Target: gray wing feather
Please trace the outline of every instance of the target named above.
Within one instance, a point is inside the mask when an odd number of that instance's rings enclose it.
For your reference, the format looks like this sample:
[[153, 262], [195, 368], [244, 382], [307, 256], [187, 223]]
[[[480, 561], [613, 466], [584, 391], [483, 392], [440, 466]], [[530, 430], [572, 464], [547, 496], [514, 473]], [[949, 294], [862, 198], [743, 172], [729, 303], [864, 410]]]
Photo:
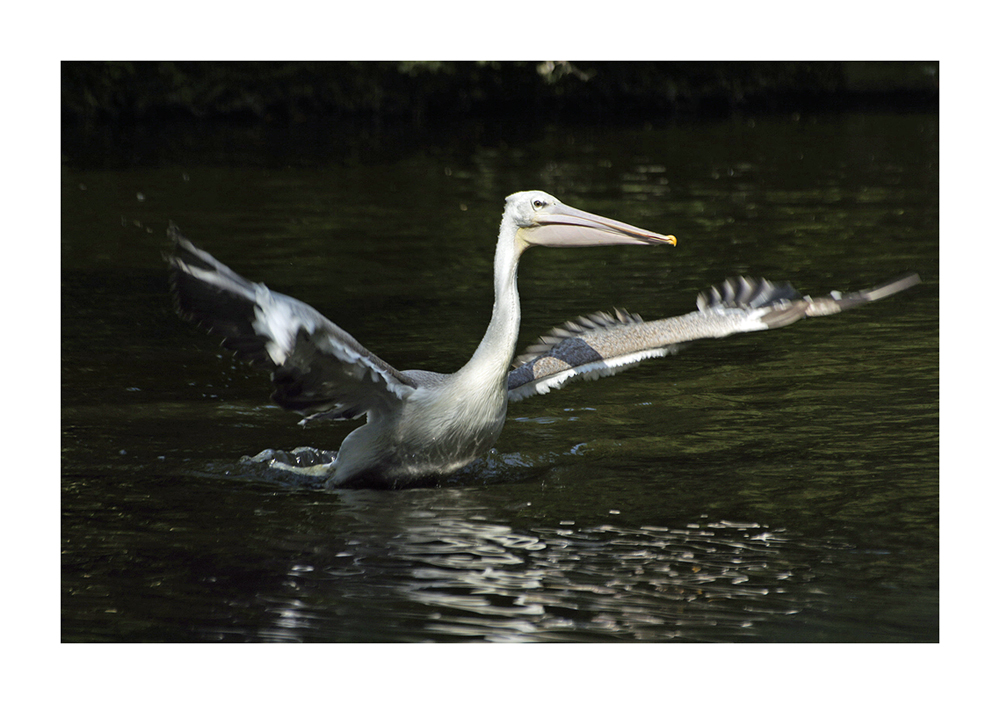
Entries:
[[583, 317], [555, 328], [515, 359], [513, 369], [508, 378], [508, 399], [514, 401], [560, 388], [574, 378], [592, 379], [614, 374], [649, 358], [675, 353], [682, 344], [700, 339], [725, 337], [732, 334], [784, 327], [803, 318], [834, 314], [900, 292], [920, 282], [917, 274], [909, 274], [872, 289], [845, 294], [835, 291], [821, 298], [802, 297], [789, 283], [775, 284], [763, 279], [735, 277], [700, 294], [697, 299], [697, 310], [686, 315], [645, 322], [638, 316], [615, 310], [614, 314], [601, 313]]
[[370, 411], [386, 411], [413, 392], [418, 383], [407, 374], [397, 370], [367, 350], [350, 335], [308, 305], [245, 279], [182, 236], [172, 224], [168, 232], [176, 247], [166, 258], [171, 268], [171, 287], [180, 315], [223, 337], [223, 345], [241, 358], [270, 371], [274, 390], [272, 398], [282, 407], [306, 415], [306, 421], [320, 418], [343, 419], [354, 418]]

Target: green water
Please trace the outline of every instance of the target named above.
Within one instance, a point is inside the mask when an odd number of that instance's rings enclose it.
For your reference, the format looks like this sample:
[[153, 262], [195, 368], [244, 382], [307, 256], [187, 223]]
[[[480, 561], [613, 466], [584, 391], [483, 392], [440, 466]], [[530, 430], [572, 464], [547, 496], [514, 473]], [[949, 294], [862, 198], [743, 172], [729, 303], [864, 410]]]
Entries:
[[[444, 134], [344, 134], [320, 128], [89, 135], [65, 142], [62, 178], [62, 633], [64, 641], [457, 640], [934, 641], [938, 640], [938, 139], [936, 115], [869, 115], [741, 120], [640, 129], [554, 128], [531, 131], [470, 122]], [[689, 312], [699, 290], [737, 273], [790, 281], [806, 294], [869, 287], [906, 271], [918, 271], [925, 284], [867, 308], [770, 332], [693, 345], [674, 357], [513, 405], [496, 450], [441, 488], [391, 492], [321, 490], [239, 466], [239, 457], [267, 448], [336, 447], [354, 424], [332, 424], [304, 430], [270, 402], [266, 377], [233, 360], [208, 336], [175, 318], [161, 258], [168, 221], [240, 273], [308, 302], [396, 367], [454, 371], [468, 358], [486, 328], [492, 303], [491, 261], [504, 196], [528, 188], [546, 189], [572, 205], [678, 237], [678, 247], [531, 251], [521, 266], [522, 345], [565, 319], [618, 305], [649, 319]]]

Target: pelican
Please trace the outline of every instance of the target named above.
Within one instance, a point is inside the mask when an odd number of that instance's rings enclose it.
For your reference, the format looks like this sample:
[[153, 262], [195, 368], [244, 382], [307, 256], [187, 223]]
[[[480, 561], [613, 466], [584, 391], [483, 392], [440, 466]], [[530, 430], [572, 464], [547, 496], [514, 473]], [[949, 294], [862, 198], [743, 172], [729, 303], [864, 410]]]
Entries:
[[223, 344], [241, 357], [270, 371], [274, 392], [272, 398], [281, 407], [304, 415], [303, 423], [322, 419], [343, 420], [367, 415], [367, 422], [348, 434], [330, 465], [326, 486], [394, 488], [431, 483], [469, 464], [493, 445], [504, 425], [508, 401], [508, 375], [521, 322], [516, 270], [521, 254], [532, 246], [565, 247], [635, 244], [677, 244], [674, 235], [663, 235], [570, 207], [541, 190], [515, 193], [506, 199], [494, 261], [495, 299], [492, 316], [483, 339], [469, 361], [455, 373], [445, 374], [419, 370], [399, 371], [363, 347], [356, 339], [306, 304], [245, 279], [182, 236], [173, 224], [168, 232], [175, 249], [166, 257], [171, 269], [171, 285], [180, 315], [224, 337]]
[[831, 315], [898, 293], [921, 281], [911, 273], [871, 289], [815, 298], [800, 295], [790, 284], [745, 277], [732, 278], [700, 294], [693, 313], [649, 322], [624, 311], [586, 315], [553, 329], [514, 360], [521, 313], [516, 283], [519, 258], [530, 246], [564, 247], [627, 244], [677, 244], [673, 235], [662, 235], [573, 208], [541, 190], [515, 193], [506, 198], [494, 263], [495, 304], [487, 331], [469, 362], [453, 374], [394, 369], [310, 306], [245, 279], [183, 237], [173, 224], [168, 232], [175, 246], [168, 257], [173, 292], [180, 315], [222, 336], [224, 346], [271, 373], [275, 403], [305, 416], [302, 423], [323, 419], [342, 420], [367, 416], [367, 423], [350, 432], [336, 453], [321, 453], [304, 447], [289, 453], [264, 452], [254, 458], [303, 473], [325, 474], [327, 487], [397, 488], [433, 483], [468, 464], [491, 448], [503, 428], [508, 403], [554, 390], [575, 379], [590, 379], [613, 374], [647, 359], [674, 353], [687, 342], [782, 327], [804, 318]]

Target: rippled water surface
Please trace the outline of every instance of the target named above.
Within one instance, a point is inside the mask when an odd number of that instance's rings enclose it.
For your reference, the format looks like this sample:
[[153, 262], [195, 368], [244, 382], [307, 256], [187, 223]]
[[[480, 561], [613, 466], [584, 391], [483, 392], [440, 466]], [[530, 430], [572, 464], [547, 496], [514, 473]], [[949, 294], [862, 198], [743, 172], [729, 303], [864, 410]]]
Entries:
[[[443, 134], [344, 134], [332, 129], [186, 131], [72, 138], [63, 145], [62, 626], [66, 641], [936, 641], [938, 637], [938, 141], [936, 115], [775, 118], [640, 128], [510, 128], [473, 122]], [[696, 345], [620, 375], [514, 404], [496, 449], [440, 487], [396, 492], [334, 491], [239, 463], [243, 454], [308, 445], [334, 450], [353, 425], [333, 424], [304, 430], [270, 402], [266, 377], [229, 358], [213, 339], [175, 318], [161, 258], [168, 221], [239, 272], [307, 301], [397, 367], [453, 371], [468, 358], [486, 327], [492, 303], [491, 265], [503, 197], [526, 188], [542, 188], [577, 206], [678, 237], [678, 248], [533, 249], [521, 264], [522, 345], [566, 318], [619, 305], [648, 319], [689, 312], [699, 290], [736, 273], [790, 281], [806, 294], [865, 288], [910, 270], [921, 273], [923, 285], [863, 309], [774, 331]]]

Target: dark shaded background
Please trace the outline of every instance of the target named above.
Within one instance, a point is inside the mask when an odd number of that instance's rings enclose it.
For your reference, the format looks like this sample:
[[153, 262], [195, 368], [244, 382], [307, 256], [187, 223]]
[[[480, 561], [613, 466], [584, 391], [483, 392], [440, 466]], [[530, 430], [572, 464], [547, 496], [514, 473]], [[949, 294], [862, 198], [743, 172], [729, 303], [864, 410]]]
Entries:
[[874, 108], [936, 110], [938, 98], [938, 62], [509, 62], [65, 62], [62, 71], [62, 113], [64, 124], [105, 124], [187, 117], [289, 123], [318, 118], [370, 118], [416, 122], [502, 114], [528, 121], [551, 120], [586, 121], [659, 119], [678, 116], [722, 116], [736, 111], [753, 112], [852, 110]]

